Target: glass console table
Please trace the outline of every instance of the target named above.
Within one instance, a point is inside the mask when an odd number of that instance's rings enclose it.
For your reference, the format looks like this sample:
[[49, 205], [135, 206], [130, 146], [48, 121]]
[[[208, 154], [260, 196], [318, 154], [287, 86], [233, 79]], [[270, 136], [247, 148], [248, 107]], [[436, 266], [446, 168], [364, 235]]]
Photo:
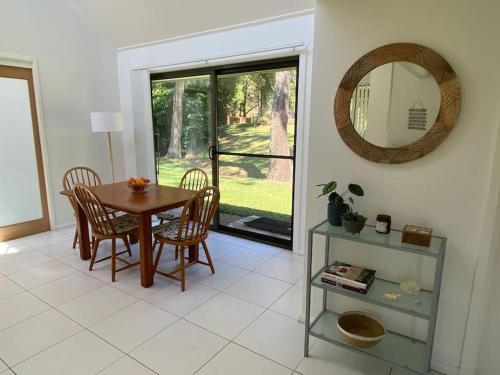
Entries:
[[[308, 356], [310, 335], [345, 348], [386, 361], [390, 364], [410, 371], [417, 374], [427, 374], [430, 370], [430, 366], [444, 260], [446, 244], [446, 238], [433, 235], [429, 248], [401, 242], [401, 231], [393, 229], [389, 234], [380, 234], [376, 232], [374, 226], [366, 225], [360, 234], [353, 235], [345, 231], [343, 227], [332, 226], [326, 220], [309, 230], [308, 243], [306, 286], [306, 312], [304, 357]], [[423, 256], [435, 258], [436, 264], [434, 276], [433, 290], [422, 290], [417, 297], [400, 292], [401, 297], [395, 301], [384, 300], [384, 293], [389, 290], [399, 290], [399, 284], [388, 280], [376, 278], [366, 295], [321, 282], [321, 274], [330, 263], [330, 238], [337, 238], [399, 251], [417, 254]], [[372, 348], [368, 349], [355, 348], [345, 341], [337, 327], [337, 313], [328, 309], [328, 297], [334, 294], [339, 294], [420, 318], [428, 321], [427, 340], [423, 341], [394, 332], [388, 331], [382, 341]], [[324, 262], [320, 270], [312, 275], [312, 260], [313, 238], [315, 234], [326, 236]], [[323, 289], [322, 311], [311, 321], [311, 287]], [[415, 303], [416, 298], [420, 300], [420, 304]]]

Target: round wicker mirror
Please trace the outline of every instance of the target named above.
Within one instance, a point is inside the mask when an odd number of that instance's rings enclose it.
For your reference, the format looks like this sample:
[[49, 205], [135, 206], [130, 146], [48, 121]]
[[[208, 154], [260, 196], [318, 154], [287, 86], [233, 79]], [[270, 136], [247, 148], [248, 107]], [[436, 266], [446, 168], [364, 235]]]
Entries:
[[368, 53], [355, 62], [345, 75], [340, 84], [334, 101], [334, 113], [337, 128], [341, 137], [350, 149], [365, 159], [382, 163], [402, 163], [420, 158], [432, 151], [444, 140], [455, 124], [460, 108], [460, 89], [457, 77], [453, 69], [442, 56], [427, 47], [410, 43], [395, 43], [378, 48]]

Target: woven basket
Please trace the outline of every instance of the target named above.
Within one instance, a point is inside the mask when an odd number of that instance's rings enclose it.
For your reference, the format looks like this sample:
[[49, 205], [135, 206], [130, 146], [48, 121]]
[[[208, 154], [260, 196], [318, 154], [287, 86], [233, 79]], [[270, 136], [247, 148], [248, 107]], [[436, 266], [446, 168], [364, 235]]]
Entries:
[[349, 311], [342, 314], [338, 317], [337, 326], [346, 341], [347, 341], [353, 346], [359, 348], [370, 348], [376, 345], [385, 335], [386, 331], [384, 325], [380, 320], [369, 314], [359, 311]]

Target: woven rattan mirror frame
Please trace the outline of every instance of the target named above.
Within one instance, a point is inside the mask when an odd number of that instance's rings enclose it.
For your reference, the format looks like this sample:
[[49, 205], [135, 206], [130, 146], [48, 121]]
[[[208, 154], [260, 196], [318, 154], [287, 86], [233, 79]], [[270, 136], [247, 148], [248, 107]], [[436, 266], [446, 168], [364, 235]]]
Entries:
[[[454, 126], [459, 113], [461, 100], [459, 81], [452, 67], [440, 54], [424, 46], [411, 43], [394, 43], [377, 48], [364, 55], [352, 65], [343, 78], [337, 91], [334, 102], [334, 113], [336, 125], [340, 136], [349, 148], [361, 157], [375, 162], [396, 164], [411, 161], [422, 157], [434, 150], [447, 136]], [[435, 122], [426, 134], [416, 141], [403, 147], [393, 148], [386, 148], [375, 145], [362, 138], [356, 131], [350, 118], [350, 102], [352, 94], [358, 84], [365, 75], [377, 67], [392, 62], [411, 62], [424, 68], [432, 74], [438, 84], [441, 95], [441, 102], [437, 118]]]

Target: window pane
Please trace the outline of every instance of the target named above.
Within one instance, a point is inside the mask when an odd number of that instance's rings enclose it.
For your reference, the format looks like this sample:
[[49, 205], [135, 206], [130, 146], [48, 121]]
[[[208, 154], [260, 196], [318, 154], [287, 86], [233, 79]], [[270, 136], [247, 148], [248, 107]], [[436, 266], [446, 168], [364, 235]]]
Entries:
[[[246, 157], [219, 155], [219, 185], [221, 193], [220, 210], [220, 224], [235, 228], [283, 238], [290, 239], [291, 229], [292, 197], [293, 160], [288, 159]], [[260, 230], [258, 225], [253, 225], [249, 222], [259, 218], [264, 219], [264, 225]], [[272, 170], [277, 170], [276, 176], [269, 175]]]
[[152, 81], [152, 92], [153, 118], [158, 179], [158, 184], [177, 186], [182, 176], [188, 169], [196, 167], [203, 169], [207, 172], [210, 182], [212, 176], [210, 160], [208, 158], [208, 148], [211, 143], [210, 110], [210, 76], [198, 76], [175, 79]]
[[276, 70], [269, 70], [222, 75], [218, 76], [218, 111], [217, 116], [219, 135], [219, 147], [221, 151], [231, 152], [287, 156], [293, 155], [293, 147], [295, 126], [296, 94], [296, 68], [284, 68]]

